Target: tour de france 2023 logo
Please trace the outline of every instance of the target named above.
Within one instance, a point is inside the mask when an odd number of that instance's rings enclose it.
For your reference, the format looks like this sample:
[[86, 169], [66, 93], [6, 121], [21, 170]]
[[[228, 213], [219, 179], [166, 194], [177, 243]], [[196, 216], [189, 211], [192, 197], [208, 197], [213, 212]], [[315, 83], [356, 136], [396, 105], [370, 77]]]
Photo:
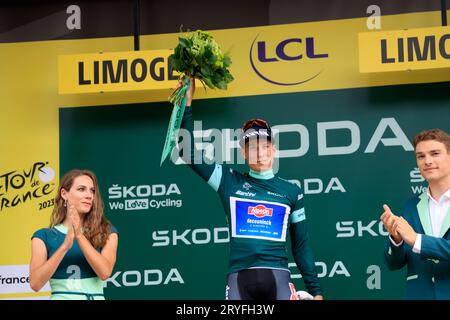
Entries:
[[38, 201], [38, 209], [40, 210], [54, 206], [54, 199], [51, 195], [55, 188], [55, 173], [54, 169], [50, 167], [48, 162], [36, 162], [26, 168], [22, 168], [5, 172], [0, 172], [0, 213], [5, 211], [22, 205], [29, 202]]

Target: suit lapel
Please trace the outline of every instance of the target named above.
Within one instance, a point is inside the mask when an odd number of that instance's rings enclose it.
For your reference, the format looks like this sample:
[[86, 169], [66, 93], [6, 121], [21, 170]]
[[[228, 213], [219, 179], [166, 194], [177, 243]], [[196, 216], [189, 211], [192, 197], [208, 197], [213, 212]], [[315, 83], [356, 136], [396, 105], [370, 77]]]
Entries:
[[445, 234], [450, 227], [450, 207], [449, 210], [448, 210], [445, 218], [443, 222], [443, 224], [441, 228], [439, 236], [443, 238]]
[[[419, 218], [426, 235], [433, 236], [432, 231], [430, 218], [428, 200], [428, 196], [426, 192], [423, 192], [419, 197], [420, 201], [418, 202], [417, 207]], [[449, 225], [450, 227], [450, 219], [447, 215], [447, 219], [445, 220], [444, 225]]]

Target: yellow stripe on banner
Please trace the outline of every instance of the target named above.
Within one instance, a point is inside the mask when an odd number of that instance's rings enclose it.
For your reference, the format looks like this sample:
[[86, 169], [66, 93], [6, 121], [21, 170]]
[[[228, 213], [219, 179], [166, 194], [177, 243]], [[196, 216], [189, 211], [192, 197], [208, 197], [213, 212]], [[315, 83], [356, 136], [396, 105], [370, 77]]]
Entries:
[[359, 54], [360, 72], [374, 72], [397, 71], [442, 68], [450, 68], [450, 27], [435, 27], [431, 28], [423, 28], [404, 30], [385, 31], [377, 32], [365, 32], [359, 34]]
[[5, 294], [0, 294], [0, 299], [5, 299], [24, 298], [43, 297], [49, 297], [51, 296], [51, 292], [30, 292], [28, 293], [23, 293]]

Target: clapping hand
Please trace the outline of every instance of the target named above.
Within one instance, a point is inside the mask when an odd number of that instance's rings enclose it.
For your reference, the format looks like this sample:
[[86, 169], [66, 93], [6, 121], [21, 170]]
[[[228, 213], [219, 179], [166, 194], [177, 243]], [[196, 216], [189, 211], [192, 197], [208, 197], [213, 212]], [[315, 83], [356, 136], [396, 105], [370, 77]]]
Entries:
[[399, 243], [403, 240], [401, 236], [397, 230], [397, 226], [395, 223], [399, 218], [397, 215], [393, 214], [391, 210], [388, 205], [384, 204], [383, 206], [384, 212], [381, 214], [380, 219], [383, 222], [384, 226], [391, 236], [393, 240], [397, 243]]
[[80, 234], [81, 232], [81, 223], [79, 215], [74, 205], [69, 205], [68, 213], [69, 215], [69, 219], [71, 222], [73, 231], [75, 235], [76, 236]]

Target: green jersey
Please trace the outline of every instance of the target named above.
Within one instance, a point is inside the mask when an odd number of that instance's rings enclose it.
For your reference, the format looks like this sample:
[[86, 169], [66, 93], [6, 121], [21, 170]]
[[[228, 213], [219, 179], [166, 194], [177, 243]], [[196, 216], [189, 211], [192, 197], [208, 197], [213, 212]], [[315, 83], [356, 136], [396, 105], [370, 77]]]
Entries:
[[[308, 240], [302, 191], [300, 187], [274, 175], [271, 170], [262, 174], [253, 171], [243, 174], [224, 165], [216, 164], [206, 164], [194, 149], [193, 138], [191, 140], [190, 167], [206, 181], [219, 195], [227, 218], [230, 236], [230, 251], [229, 274], [251, 268], [271, 268], [288, 270], [287, 243], [287, 233], [290, 233], [292, 247], [294, 259], [302, 275], [308, 289], [313, 295], [322, 294], [317, 277], [313, 255]], [[193, 137], [192, 131], [193, 124], [192, 115], [192, 108], [187, 108], [183, 120], [181, 127], [190, 131]]]

